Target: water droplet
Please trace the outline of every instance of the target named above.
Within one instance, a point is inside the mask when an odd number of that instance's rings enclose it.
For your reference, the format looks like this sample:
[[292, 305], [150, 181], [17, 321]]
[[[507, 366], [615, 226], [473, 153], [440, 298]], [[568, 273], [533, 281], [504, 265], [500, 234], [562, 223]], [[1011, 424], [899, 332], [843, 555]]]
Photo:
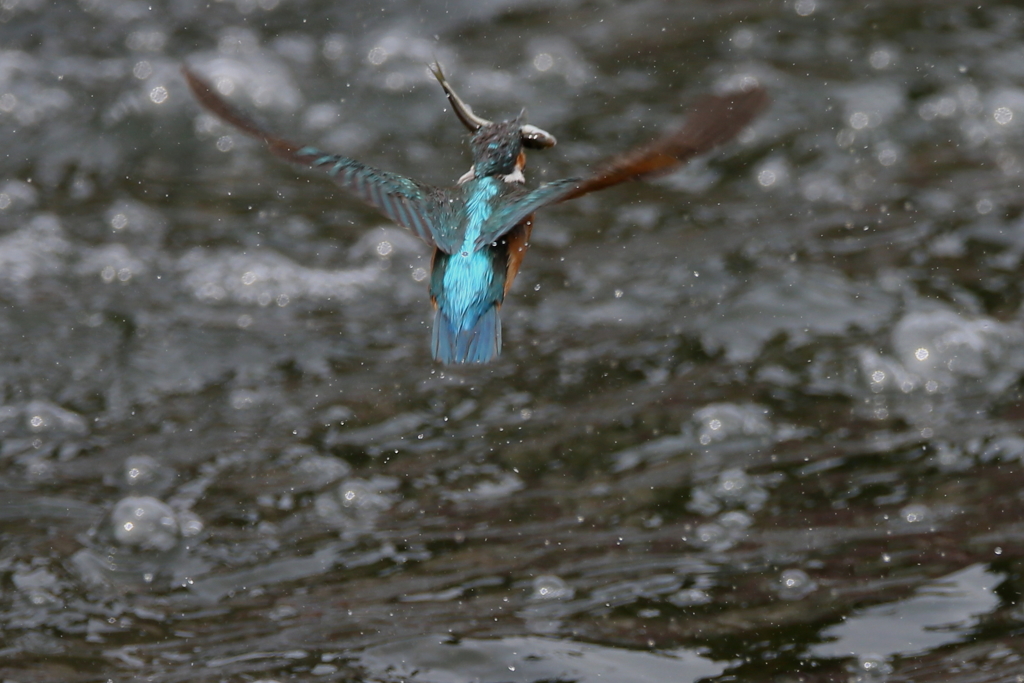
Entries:
[[868, 680], [878, 680], [892, 672], [893, 668], [883, 656], [875, 654], [868, 654], [858, 657], [857, 668], [869, 677]]
[[855, 112], [850, 116], [849, 121], [851, 127], [855, 130], [860, 130], [868, 126], [869, 122], [869, 118], [867, 114], [863, 112]]
[[775, 184], [777, 177], [775, 171], [768, 169], [764, 169], [759, 172], [757, 177], [759, 184], [765, 187], [769, 187]]
[[5, 93], [0, 96], [0, 111], [7, 113], [9, 113], [13, 111], [17, 105], [17, 97], [11, 93]]
[[346, 46], [346, 42], [344, 37], [336, 33], [325, 38], [322, 50], [322, 53], [325, 59], [332, 61], [339, 59], [344, 54]]
[[886, 49], [879, 49], [874, 51], [873, 51], [869, 57], [869, 64], [874, 68], [881, 71], [891, 65], [892, 60], [892, 56]]
[[174, 511], [165, 503], [151, 496], [129, 496], [118, 502], [111, 513], [111, 520], [114, 538], [122, 545], [133, 546], [146, 549], [169, 550], [177, 543], [178, 526]]
[[797, 568], [783, 570], [778, 582], [777, 591], [780, 597], [789, 600], [799, 599], [804, 597], [817, 589], [817, 583], [804, 571]]
[[142, 60], [135, 64], [133, 71], [133, 75], [138, 79], [143, 80], [152, 75], [153, 71], [152, 65], [148, 61]]
[[153, 482], [157, 477], [161, 469], [161, 465], [152, 457], [148, 455], [135, 455], [127, 458], [124, 465], [125, 477], [126, 483], [130, 486], [137, 486]]
[[730, 39], [733, 45], [740, 49], [747, 49], [752, 46], [755, 38], [754, 32], [752, 30], [745, 28], [740, 28], [735, 31]]
[[887, 167], [895, 164], [898, 159], [898, 154], [893, 148], [883, 148], [878, 152], [877, 157], [880, 164]]
[[900, 517], [908, 523], [919, 523], [926, 520], [930, 512], [927, 506], [920, 504], [912, 504], [904, 507], [900, 510]]
[[168, 98], [168, 90], [163, 86], [157, 86], [150, 91], [149, 97], [152, 102], [156, 104], [163, 104]]
[[372, 65], [382, 65], [388, 58], [389, 54], [382, 46], [376, 46], [369, 51], [367, 59]]
[[712, 598], [703, 590], [696, 588], [683, 589], [672, 595], [667, 598], [668, 602], [678, 607], [683, 607], [706, 604], [711, 602]]
[[532, 593], [529, 599], [537, 600], [571, 599], [574, 595], [574, 590], [563, 580], [559, 577], [554, 575], [542, 575], [534, 578], [532, 585]]
[[816, 0], [797, 0], [794, 4], [794, 11], [800, 16], [810, 16], [816, 9]]

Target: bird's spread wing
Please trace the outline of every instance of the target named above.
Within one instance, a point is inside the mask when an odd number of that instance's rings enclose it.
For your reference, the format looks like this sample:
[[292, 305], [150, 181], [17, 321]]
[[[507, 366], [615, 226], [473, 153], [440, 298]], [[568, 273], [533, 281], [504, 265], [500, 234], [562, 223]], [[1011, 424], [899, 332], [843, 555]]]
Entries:
[[392, 221], [408, 229], [431, 246], [437, 245], [439, 217], [447, 211], [450, 204], [446, 190], [421, 184], [399, 175], [381, 171], [350, 158], [339, 155], [327, 154], [311, 147], [303, 147], [295, 152], [295, 156], [289, 160], [317, 167], [324, 167], [338, 185], [353, 192], [359, 197], [379, 210]]
[[336, 183], [376, 208], [394, 222], [410, 230], [431, 246], [436, 246], [437, 226], [442, 216], [450, 210], [451, 202], [446, 190], [425, 185], [399, 175], [379, 170], [343, 156], [326, 153], [311, 147], [296, 144], [274, 135], [217, 94], [210, 85], [184, 66], [182, 71], [194, 95], [203, 106], [223, 120], [251, 136], [263, 140], [274, 155], [293, 163], [325, 168]]
[[651, 178], [669, 172], [690, 159], [730, 140], [748, 125], [770, 102], [764, 88], [757, 87], [749, 90], [722, 95], [706, 95], [697, 102], [682, 128], [645, 145], [612, 158], [599, 166], [597, 170], [578, 185], [575, 191], [559, 199], [565, 201], [630, 180]]
[[769, 99], [765, 90], [759, 87], [753, 89], [720, 96], [707, 95], [696, 103], [691, 114], [681, 128], [650, 143], [614, 157], [598, 166], [595, 172], [585, 178], [570, 178], [543, 185], [531, 192], [514, 204], [494, 214], [485, 225], [477, 243], [478, 248], [497, 239], [529, 214], [547, 205], [568, 200], [630, 180], [651, 178], [669, 172], [690, 159], [730, 140], [752, 121], [768, 105]]

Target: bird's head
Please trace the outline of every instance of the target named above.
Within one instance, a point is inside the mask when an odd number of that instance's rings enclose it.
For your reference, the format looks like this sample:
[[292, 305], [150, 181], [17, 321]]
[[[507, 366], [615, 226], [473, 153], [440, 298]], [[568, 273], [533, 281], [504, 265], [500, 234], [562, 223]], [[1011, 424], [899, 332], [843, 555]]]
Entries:
[[476, 177], [497, 176], [509, 177], [521, 172], [525, 165], [525, 149], [542, 149], [554, 146], [557, 142], [553, 135], [535, 126], [524, 123], [525, 111], [510, 121], [491, 122], [473, 113], [472, 109], [459, 98], [446, 79], [439, 64], [431, 65], [431, 71], [443, 88], [458, 118], [471, 133], [471, 146], [473, 158], [473, 172]]

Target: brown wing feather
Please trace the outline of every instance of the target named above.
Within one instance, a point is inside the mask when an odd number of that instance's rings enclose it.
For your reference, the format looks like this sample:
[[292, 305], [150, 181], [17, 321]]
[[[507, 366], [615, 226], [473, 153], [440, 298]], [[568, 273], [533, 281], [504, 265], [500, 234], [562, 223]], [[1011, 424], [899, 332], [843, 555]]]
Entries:
[[275, 135], [221, 97], [207, 82], [183, 66], [182, 71], [195, 97], [208, 110], [245, 133], [263, 141], [274, 155], [292, 163], [324, 168], [336, 183], [378, 209], [391, 220], [407, 228], [430, 245], [446, 249], [446, 243], [439, 243], [436, 226], [444, 223], [446, 213], [451, 211], [451, 195], [449, 191], [429, 186], [395, 174], [380, 170], [344, 156], [326, 153], [309, 146], [298, 145]]
[[667, 173], [688, 160], [730, 140], [752, 121], [769, 103], [768, 95], [763, 88], [758, 87], [750, 90], [719, 96], [713, 95], [705, 96], [696, 103], [682, 128], [645, 145], [615, 157], [601, 165], [593, 174], [581, 181], [577, 187], [557, 201], [565, 201], [630, 180], [648, 178]]
[[210, 85], [191, 71], [187, 66], [182, 66], [182, 72], [192, 92], [200, 104], [218, 117], [253, 137], [263, 140], [273, 154], [289, 162], [300, 164], [309, 164], [309, 159], [296, 154], [304, 146], [290, 142], [271, 133], [213, 91]]
[[503, 239], [507, 240], [508, 256], [504, 294], [507, 294], [518, 272], [529, 245], [529, 239], [533, 225], [533, 215], [531, 214], [505, 235]]

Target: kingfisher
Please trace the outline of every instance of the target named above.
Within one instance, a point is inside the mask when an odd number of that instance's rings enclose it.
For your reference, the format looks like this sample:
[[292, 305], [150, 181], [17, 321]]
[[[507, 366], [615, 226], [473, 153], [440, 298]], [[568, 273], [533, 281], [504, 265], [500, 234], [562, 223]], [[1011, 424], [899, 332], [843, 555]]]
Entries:
[[462, 124], [469, 130], [472, 166], [451, 188], [437, 188], [396, 174], [376, 169], [353, 159], [289, 141], [275, 135], [226, 100], [186, 65], [181, 70], [199, 103], [226, 122], [266, 144], [271, 153], [291, 163], [322, 168], [337, 183], [422, 240], [434, 250], [428, 291], [435, 310], [431, 339], [432, 357], [443, 364], [487, 363], [500, 354], [502, 339], [499, 311], [524, 259], [533, 225], [534, 211], [630, 180], [645, 179], [659, 176], [733, 138], [768, 105], [768, 95], [760, 86], [721, 95], [705, 95], [695, 105], [683, 125], [651, 142], [608, 159], [589, 174], [557, 180], [528, 190], [525, 183], [526, 150], [547, 149], [557, 144], [554, 135], [526, 122], [524, 113], [511, 120], [493, 122], [476, 115], [449, 84], [438, 62], [429, 67]]

